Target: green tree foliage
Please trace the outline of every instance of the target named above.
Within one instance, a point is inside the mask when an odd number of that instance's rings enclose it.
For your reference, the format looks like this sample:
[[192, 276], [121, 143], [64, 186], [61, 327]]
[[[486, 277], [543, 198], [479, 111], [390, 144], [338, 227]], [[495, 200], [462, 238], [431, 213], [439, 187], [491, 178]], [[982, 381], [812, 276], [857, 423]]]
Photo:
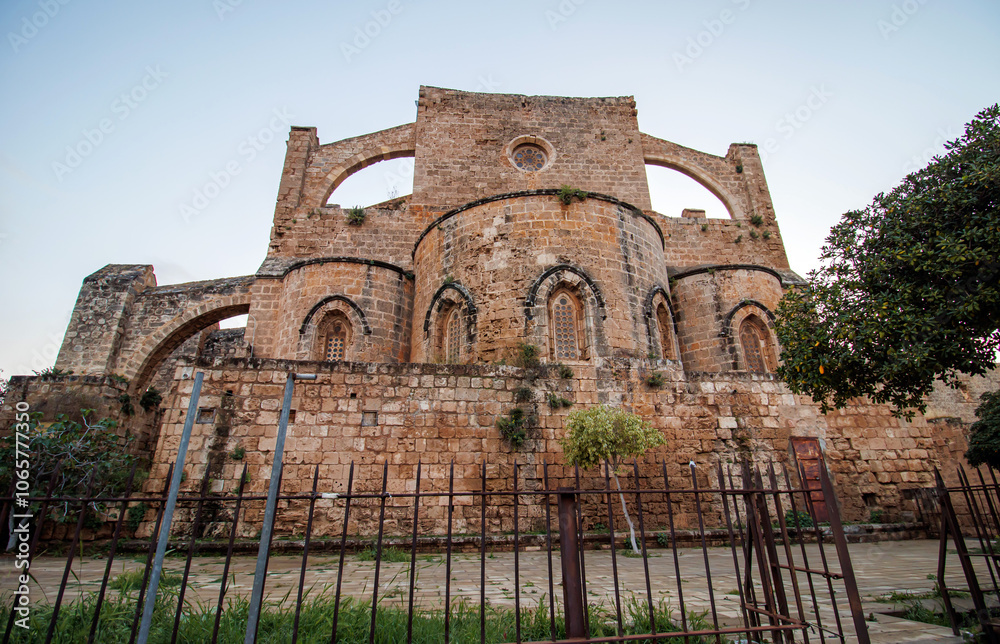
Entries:
[[[58, 415], [53, 423], [41, 423], [41, 413], [31, 414], [26, 429], [21, 429], [20, 460], [28, 463], [31, 496], [44, 496], [55, 476], [55, 485], [52, 496], [85, 496], [92, 476], [94, 497], [120, 495], [123, 491], [134, 460], [130, 448], [132, 437], [120, 437], [115, 432], [116, 422], [109, 419], [91, 422], [88, 417], [92, 410], [83, 410], [81, 423], [63, 414]], [[16, 456], [16, 435], [12, 432], [8, 435], [0, 438], [0, 488], [8, 490], [19, 462]], [[57, 518], [66, 519], [70, 506], [65, 504], [53, 509]], [[91, 504], [95, 510], [103, 510], [99, 506]]]
[[981, 403], [975, 412], [978, 420], [970, 426], [969, 448], [965, 455], [970, 464], [977, 467], [984, 464], [1000, 471], [1000, 391], [984, 393], [980, 398]]
[[779, 374], [794, 392], [810, 394], [824, 410], [843, 407], [851, 398], [866, 395], [876, 403], [891, 403], [895, 414], [909, 417], [925, 408], [924, 400], [938, 379], [955, 386], [959, 374], [982, 374], [993, 368], [1000, 339], [1000, 106], [994, 105], [978, 114], [958, 140], [946, 144], [946, 153], [907, 177], [891, 192], [877, 195], [867, 208], [846, 213], [832, 230], [821, 253], [822, 267], [810, 274], [810, 284], [786, 294], [778, 308], [777, 335], [783, 349]]
[[567, 433], [561, 442], [568, 465], [578, 465], [585, 470], [605, 463], [609, 469], [617, 487], [626, 520], [629, 524], [633, 551], [638, 554], [640, 551], [636, 543], [634, 526], [629, 515], [618, 477], [618, 473], [627, 459], [641, 457], [647, 450], [666, 443], [664, 435], [636, 414], [605, 405], [574, 411], [567, 418]]

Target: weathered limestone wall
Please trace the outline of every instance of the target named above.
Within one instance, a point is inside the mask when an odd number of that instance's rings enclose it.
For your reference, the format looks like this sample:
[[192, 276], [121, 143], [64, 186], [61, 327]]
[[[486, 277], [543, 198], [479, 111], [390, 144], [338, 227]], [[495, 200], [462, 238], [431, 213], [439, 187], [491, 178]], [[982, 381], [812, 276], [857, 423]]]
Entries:
[[[194, 425], [185, 487], [194, 489], [213, 455], [212, 483], [216, 491], [233, 491], [244, 462], [249, 466], [250, 491], [263, 493], [269, 477], [284, 381], [288, 372], [316, 373], [319, 380], [297, 382], [292, 404], [295, 414], [286, 442], [284, 492], [309, 490], [314, 466], [320, 465], [320, 491], [336, 492], [345, 489], [350, 463], [356, 462], [355, 480], [360, 489], [371, 491], [380, 484], [383, 461], [389, 462], [389, 492], [413, 485], [417, 461], [424, 463], [422, 490], [446, 489], [449, 463], [455, 461], [456, 491], [480, 489], [480, 463], [486, 462], [489, 478], [510, 477], [514, 462], [522, 463], [522, 488], [538, 484], [543, 461], [548, 463], [551, 484], [567, 484], [570, 470], [562, 468], [560, 440], [569, 409], [552, 410], [545, 402], [545, 393], [554, 392], [575, 402], [574, 408], [602, 403], [621, 405], [642, 415], [665, 434], [668, 443], [644, 460], [642, 475], [657, 478], [662, 471], [652, 461], [665, 460], [672, 481], [689, 478], [688, 462], [696, 462], [700, 485], [716, 485], [714, 466], [735, 460], [743, 453], [787, 463], [790, 437], [818, 437], [824, 444], [846, 520], [865, 521], [874, 502], [892, 521], [913, 510], [906, 491], [932, 485], [934, 466], [948, 468], [960, 462], [965, 443], [959, 423], [944, 424], [919, 416], [911, 422], [893, 418], [885, 407], [862, 404], [824, 417], [809, 399], [793, 395], [771, 376], [740, 373], [683, 375], [667, 368], [665, 387], [653, 390], [641, 383], [646, 371], [642, 361], [616, 361], [607, 367], [577, 366], [572, 378], [556, 379], [554, 370], [542, 371], [536, 380], [525, 379], [528, 373], [515, 367], [423, 364], [378, 365], [230, 360], [215, 360], [181, 368], [166, 404], [164, 423], [147, 489], [161, 489], [178, 444], [195, 368], [206, 372], [200, 408], [215, 410], [220, 423]], [[515, 407], [514, 390], [527, 386], [533, 390], [535, 402], [527, 403], [539, 417], [524, 446], [516, 452], [500, 437], [494, 421]], [[478, 531], [478, 508], [456, 507], [456, 532]], [[317, 532], [332, 533], [341, 509], [329, 512], [330, 500], [318, 506]], [[445, 508], [431, 502], [425, 511], [426, 531], [441, 530]], [[292, 533], [301, 524], [303, 507], [291, 506], [283, 516], [279, 530]], [[646, 525], [655, 530], [666, 524], [666, 506], [653, 504], [646, 515]], [[947, 411], [969, 422], [975, 403], [955, 400]], [[542, 506], [522, 507], [522, 529], [544, 515]], [[497, 510], [492, 529], [511, 529], [508, 509]], [[690, 508], [677, 508], [679, 527], [691, 527], [695, 518]], [[374, 531], [374, 515], [357, 514], [362, 533]], [[228, 457], [237, 446], [246, 450], [243, 462]], [[587, 473], [586, 487], [604, 485], [593, 473]], [[983, 380], [973, 384], [976, 390], [997, 385]]]
[[288, 359], [317, 359], [316, 327], [327, 313], [339, 311], [351, 322], [352, 334], [346, 355], [350, 361], [391, 362], [406, 361], [410, 353], [409, 332], [413, 294], [413, 280], [404, 272], [387, 265], [356, 261], [335, 261], [304, 263], [288, 271], [281, 279], [258, 279], [254, 286], [252, 303], [246, 338], [252, 341], [255, 356]]
[[[731, 371], [746, 368], [738, 335], [739, 324], [747, 314], [752, 314], [770, 327], [771, 323], [770, 312], [775, 310], [783, 293], [780, 278], [771, 271], [749, 267], [730, 267], [720, 266], [710, 269], [688, 272], [672, 278], [681, 360], [686, 370], [712, 372]], [[776, 364], [772, 355], [772, 369]]]
[[[521, 193], [461, 210], [430, 229], [420, 241], [415, 254], [416, 290], [413, 323], [413, 362], [441, 361], [436, 337], [444, 289], [460, 290], [469, 297], [458, 298], [462, 307], [475, 306], [475, 315], [466, 315], [467, 330], [461, 362], [496, 361], [509, 358], [518, 342], [531, 342], [542, 348], [542, 356], [554, 359], [548, 329], [548, 295], [563, 284], [572, 290], [586, 310], [587, 357], [644, 356], [650, 351], [643, 314], [644, 297], [655, 287], [668, 288], [660, 233], [655, 224], [630, 207], [610, 199], [596, 196], [566, 205], [552, 194]], [[552, 269], [562, 266], [565, 270], [550, 275]]]
[[764, 266], [792, 276], [778, 226], [774, 223], [763, 223], [758, 226], [739, 220], [678, 217], [664, 217], [658, 213], [650, 213], [663, 230], [667, 240], [665, 252], [666, 265], [673, 271], [680, 272], [699, 266], [722, 264], [750, 264]]

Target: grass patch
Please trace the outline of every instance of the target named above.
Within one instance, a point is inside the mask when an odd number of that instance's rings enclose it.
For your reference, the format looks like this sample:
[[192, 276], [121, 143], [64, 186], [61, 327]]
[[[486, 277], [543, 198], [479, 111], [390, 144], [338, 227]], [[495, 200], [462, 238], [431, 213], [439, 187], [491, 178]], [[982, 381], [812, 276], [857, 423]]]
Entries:
[[[381, 553], [383, 562], [402, 563], [410, 562], [410, 554], [402, 549], [392, 546], [383, 546]], [[372, 546], [360, 551], [356, 555], [357, 561], [374, 561], [378, 558], [375, 546]]]

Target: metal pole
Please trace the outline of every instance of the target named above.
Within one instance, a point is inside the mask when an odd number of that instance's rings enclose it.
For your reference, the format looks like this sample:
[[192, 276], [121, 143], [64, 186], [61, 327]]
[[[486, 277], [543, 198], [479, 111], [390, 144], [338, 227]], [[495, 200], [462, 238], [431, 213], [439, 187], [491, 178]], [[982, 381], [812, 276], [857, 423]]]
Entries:
[[145, 603], [137, 644], [146, 644], [150, 632], [157, 592], [168, 542], [173, 515], [180, 487], [186, 454], [193, 426], [198, 410], [198, 405], [204, 372], [196, 372], [194, 382], [174, 470], [176, 474], [172, 478], [157, 544], [157, 548]]
[[583, 596], [579, 563], [579, 546], [577, 539], [576, 493], [560, 490], [558, 506], [560, 541], [560, 555], [563, 578], [564, 608], [566, 619], [566, 638], [588, 638], [583, 607]]
[[286, 380], [283, 404], [279, 424], [263, 523], [260, 536], [259, 549], [249, 610], [247, 627], [244, 644], [253, 644], [255, 640], [261, 607], [271, 539], [275, 517], [280, 484], [279, 478], [282, 465], [283, 453], [295, 379], [315, 380], [318, 376], [289, 373]]

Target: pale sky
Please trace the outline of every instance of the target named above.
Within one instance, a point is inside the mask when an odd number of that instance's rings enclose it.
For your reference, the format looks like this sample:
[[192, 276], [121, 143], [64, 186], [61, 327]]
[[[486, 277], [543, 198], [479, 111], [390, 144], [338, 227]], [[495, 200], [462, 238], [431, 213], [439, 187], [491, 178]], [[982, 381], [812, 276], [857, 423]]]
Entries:
[[[52, 366], [83, 278], [109, 263], [154, 264], [159, 284], [253, 274], [264, 259], [289, 125], [316, 126], [323, 144], [414, 121], [420, 84], [472, 91], [590, 97], [634, 95], [643, 132], [722, 156], [732, 142], [757, 142], [792, 268], [803, 275], [815, 267], [822, 241], [844, 211], [862, 206], [925, 163], [979, 111], [1000, 99], [1000, 4], [994, 0], [710, 1], [511, 0], [494, 3], [417, 0], [338, 1], [184, 0], [161, 2], [58, 0], [0, 1], [0, 300], [0, 368], [4, 377]], [[410, 190], [412, 159], [378, 163], [348, 180], [330, 197], [332, 203], [367, 205]], [[654, 209], [671, 216], [687, 206], [721, 210], [716, 199], [692, 182], [663, 168], [650, 170]]]

